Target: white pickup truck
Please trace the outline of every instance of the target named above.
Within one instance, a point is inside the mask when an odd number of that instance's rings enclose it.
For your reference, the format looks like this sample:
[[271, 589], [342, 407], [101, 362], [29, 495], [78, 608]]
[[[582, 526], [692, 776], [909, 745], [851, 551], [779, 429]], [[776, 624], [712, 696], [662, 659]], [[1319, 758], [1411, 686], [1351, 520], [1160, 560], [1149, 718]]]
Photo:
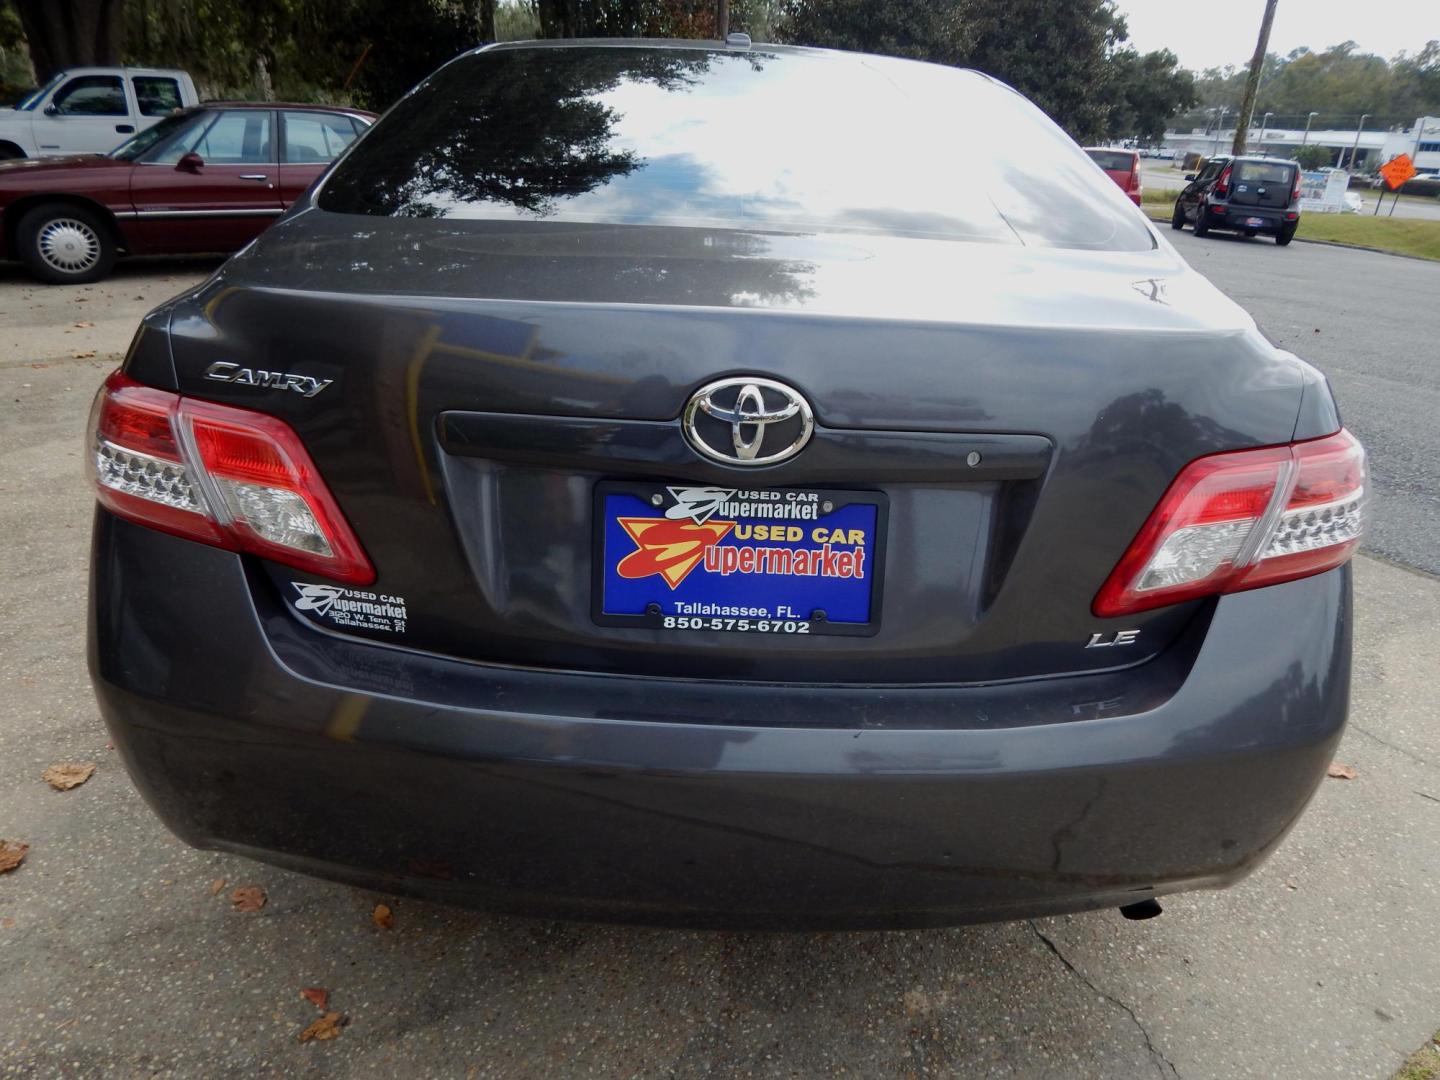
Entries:
[[61, 71], [43, 86], [27, 95], [13, 109], [0, 109], [0, 159], [45, 157], [105, 152], [179, 108], [199, 103], [192, 77], [183, 71], [145, 68], [87, 67]]

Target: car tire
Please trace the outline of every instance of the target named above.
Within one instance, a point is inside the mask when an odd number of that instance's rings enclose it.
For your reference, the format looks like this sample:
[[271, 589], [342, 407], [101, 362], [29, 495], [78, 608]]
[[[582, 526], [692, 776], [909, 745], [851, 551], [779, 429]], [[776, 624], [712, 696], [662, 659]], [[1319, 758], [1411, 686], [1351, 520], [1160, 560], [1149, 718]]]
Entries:
[[1177, 200], [1172, 213], [1171, 224], [1172, 229], [1179, 231], [1183, 229], [1185, 222], [1183, 210], [1179, 201]]
[[1277, 246], [1288, 246], [1293, 239], [1296, 231], [1295, 227], [1284, 227], [1276, 236], [1276, 242]]
[[110, 273], [118, 254], [118, 245], [110, 224], [96, 211], [69, 203], [49, 203], [30, 209], [20, 220], [16, 233], [16, 254], [32, 276], [44, 282], [58, 284], [82, 284], [100, 280]]
[[1197, 216], [1194, 225], [1194, 232], [1197, 237], [1203, 237], [1207, 235], [1209, 228], [1205, 220], [1206, 204], [1202, 201], [1197, 207]]

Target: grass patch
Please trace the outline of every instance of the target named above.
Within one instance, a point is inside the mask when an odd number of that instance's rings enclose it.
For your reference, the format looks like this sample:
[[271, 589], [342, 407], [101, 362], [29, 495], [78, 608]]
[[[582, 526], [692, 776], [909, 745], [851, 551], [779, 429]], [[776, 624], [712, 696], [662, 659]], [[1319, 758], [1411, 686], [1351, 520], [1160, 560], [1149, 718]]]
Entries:
[[1168, 190], [1156, 188], [1142, 189], [1142, 205], [1159, 204], [1172, 205], [1180, 190]]
[[1430, 1042], [1413, 1053], [1393, 1076], [1392, 1080], [1437, 1080], [1440, 1076], [1440, 1048], [1436, 1047], [1440, 1039], [1440, 1032], [1437, 1032]]
[[[1297, 234], [1298, 239], [1325, 241], [1440, 261], [1440, 221], [1432, 220], [1377, 217], [1366, 214], [1333, 214], [1311, 213], [1302, 216]], [[1163, 203], [1145, 198], [1146, 208], [1152, 220], [1169, 223], [1173, 198]]]

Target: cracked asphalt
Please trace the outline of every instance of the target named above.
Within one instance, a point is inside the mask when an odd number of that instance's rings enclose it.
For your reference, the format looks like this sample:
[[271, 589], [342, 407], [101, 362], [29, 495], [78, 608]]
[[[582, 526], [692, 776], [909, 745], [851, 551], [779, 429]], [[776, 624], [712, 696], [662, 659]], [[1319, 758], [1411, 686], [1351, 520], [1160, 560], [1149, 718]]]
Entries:
[[[1167, 898], [1162, 918], [1133, 924], [1110, 912], [944, 931], [797, 935], [695, 933], [565, 924], [490, 916], [318, 882], [231, 856], [192, 851], [170, 837], [142, 804], [107, 744], [84, 673], [83, 618], [90, 499], [81, 475], [81, 436], [91, 395], [146, 309], [209, 271], [205, 262], [135, 264], [93, 288], [39, 289], [0, 265], [0, 833], [32, 845], [23, 867], [0, 877], [0, 1075], [93, 1077], [676, 1076], [1385, 1077], [1440, 1024], [1440, 730], [1434, 722], [1440, 588], [1435, 537], [1438, 396], [1433, 343], [1440, 338], [1440, 266], [1330, 248], [1195, 241], [1186, 233], [1178, 241], [1187, 258], [1253, 310], [1277, 339], [1332, 373], [1350, 422], [1372, 447], [1383, 518], [1369, 555], [1357, 560], [1356, 682], [1352, 722], [1339, 756], [1359, 771], [1354, 781], [1326, 780], [1310, 810], [1272, 860], [1233, 890]], [[296, 1034], [319, 1015], [299, 990], [322, 985], [349, 1022], [337, 1039], [300, 1045]], [[40, 781], [41, 770], [62, 759], [99, 762], [90, 782], [62, 795]], [[270, 900], [258, 914], [232, 912], [226, 895], [240, 885], [263, 886]], [[395, 909], [392, 929], [377, 929], [370, 914], [380, 900]]]

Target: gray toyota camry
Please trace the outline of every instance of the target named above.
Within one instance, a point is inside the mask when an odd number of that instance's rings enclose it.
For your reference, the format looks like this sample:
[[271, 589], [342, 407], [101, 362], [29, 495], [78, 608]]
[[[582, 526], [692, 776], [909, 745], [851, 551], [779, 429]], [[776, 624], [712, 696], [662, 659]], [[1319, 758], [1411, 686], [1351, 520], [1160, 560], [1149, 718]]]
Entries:
[[583, 41], [489, 47], [454, 59], [394, 106], [285, 217], [201, 286], [152, 312], [96, 400], [87, 447], [96, 493], [89, 646], [99, 704], [137, 787], [184, 841], [372, 887], [538, 915], [695, 925], [861, 927], [936, 925], [1111, 906], [1141, 918], [1162, 894], [1235, 883], [1278, 845], [1315, 791], [1346, 719], [1351, 661], [1351, 559], [1367, 516], [1366, 460], [1316, 369], [1267, 342], [1248, 315], [1193, 271], [1081, 149], [1019, 94], [980, 73], [893, 59], [758, 45]]

